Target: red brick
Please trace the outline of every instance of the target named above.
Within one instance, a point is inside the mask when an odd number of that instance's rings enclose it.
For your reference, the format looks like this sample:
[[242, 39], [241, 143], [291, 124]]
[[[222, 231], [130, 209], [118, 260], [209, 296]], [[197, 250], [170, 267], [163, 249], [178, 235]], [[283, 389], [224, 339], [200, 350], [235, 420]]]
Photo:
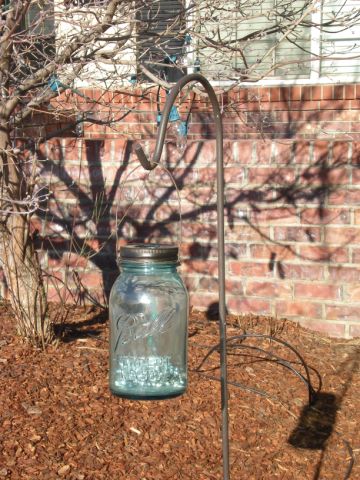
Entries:
[[299, 249], [299, 255], [302, 260], [322, 262], [330, 263], [347, 262], [349, 261], [349, 254], [347, 248], [333, 248], [322, 246], [301, 246]]
[[190, 260], [185, 260], [183, 263], [183, 268], [185, 272], [190, 273], [196, 273], [194, 272], [206, 274], [217, 275], [218, 267], [218, 266], [217, 262], [211, 260], [188, 259]]
[[[247, 253], [247, 244], [245, 243], [240, 243], [236, 242], [232, 243], [227, 243], [226, 241], [225, 248], [225, 253], [228, 258], [237, 259], [248, 256]], [[215, 245], [211, 248], [210, 253], [210, 257], [208, 258], [218, 258], [218, 250], [217, 245]]]
[[276, 208], [262, 209], [259, 211], [255, 211], [250, 214], [250, 223], [268, 223], [272, 224], [276, 223], [297, 224], [299, 223], [299, 219], [294, 208], [286, 207], [288, 208]]
[[340, 306], [326, 305], [326, 318], [332, 320], [354, 321], [358, 321], [360, 317], [360, 306], [350, 306], [342, 305]]
[[295, 163], [298, 164], [308, 164], [311, 162], [310, 151], [310, 143], [311, 142], [307, 141], [300, 140], [296, 142], [295, 147]]
[[[236, 138], [235, 135], [240, 129], [240, 133], [244, 127], [244, 125], [242, 124], [238, 125], [233, 122], [231, 123], [224, 123], [223, 126], [223, 132], [224, 138]], [[209, 129], [209, 132], [212, 138], [216, 137], [215, 136], [215, 129]], [[206, 135], [207, 138], [210, 135]]]
[[335, 122], [330, 122], [326, 124], [321, 125], [322, 131], [322, 133], [329, 134], [327, 133], [338, 132], [342, 132], [347, 133], [353, 130], [352, 129], [350, 122], [337, 122], [333, 121]]
[[282, 241], [297, 242], [319, 242], [321, 239], [321, 231], [320, 227], [279, 227], [274, 227], [274, 240]]
[[300, 323], [303, 327], [323, 333], [335, 338], [343, 338], [345, 334], [345, 325], [338, 323], [329, 321], [315, 320], [301, 320]]
[[242, 102], [246, 102], [248, 99], [248, 89], [246, 88], [240, 88], [237, 92], [238, 97], [238, 101]]
[[350, 224], [350, 214], [349, 209], [329, 208], [318, 208], [310, 208], [306, 209], [301, 212], [301, 222], [310, 224], [315, 225], [326, 225], [330, 223], [335, 224]]
[[359, 283], [360, 272], [359, 268], [352, 267], [332, 266], [327, 268], [329, 268], [329, 278], [334, 282], [341, 282], [339, 283], [347, 282], [352, 283], [354, 282]]
[[210, 225], [202, 224], [198, 222], [190, 221], [183, 221], [182, 225], [184, 237], [196, 238], [198, 240], [202, 240], [206, 241], [213, 240], [217, 238], [217, 229], [215, 225]]
[[234, 124], [232, 125], [233, 129], [231, 136], [230, 135], [225, 138], [230, 138], [234, 140], [239, 140], [249, 138], [249, 134], [254, 133], [256, 133], [257, 129], [257, 127], [253, 122], [249, 121], [246, 124], [242, 123]]
[[354, 168], [352, 171], [352, 184], [356, 186], [359, 186], [360, 182], [360, 168]]
[[360, 131], [360, 125], [358, 121], [356, 121], [351, 123], [349, 128], [349, 132], [355, 132], [351, 135], [355, 140], [355, 138], [359, 138], [359, 135], [358, 135]]
[[[54, 161], [58, 161], [58, 162], [63, 160], [63, 150], [60, 142], [59, 139], [55, 138], [47, 141], [43, 151], [44, 157], [45, 158], [49, 158]], [[70, 144], [74, 145], [72, 146], [72, 152], [76, 152], [76, 148], [77, 142], [72, 140], [68, 142], [68, 149]], [[75, 154], [75, 158], [73, 159], [78, 159], [78, 155], [74, 153]]]
[[360, 209], [355, 209], [354, 212], [354, 221], [355, 225], [360, 225]]
[[332, 158], [332, 163], [336, 165], [339, 164], [346, 164], [348, 160], [348, 156], [349, 144], [348, 142], [341, 142], [337, 141], [333, 143]]
[[68, 267], [75, 268], [85, 268], [87, 267], [89, 263], [89, 259], [83, 256], [75, 254], [76, 253], [66, 252], [63, 256], [63, 265]]
[[291, 86], [284, 86], [284, 85], [280, 87], [280, 99], [285, 100], [290, 100], [291, 96]]
[[273, 88], [264, 87], [260, 87], [258, 91], [260, 100], [262, 102], [266, 102], [270, 101], [270, 93], [272, 89]]
[[202, 276], [199, 281], [199, 290], [204, 290], [207, 292], [218, 292], [219, 285], [218, 280], [217, 278], [212, 277], [208, 277]]
[[355, 97], [355, 85], [345, 85], [345, 99], [354, 99]]
[[[304, 117], [303, 112], [299, 111], [278, 111], [272, 113], [272, 117], [275, 122], [285, 123], [285, 124], [289, 125], [289, 123], [294, 124], [297, 122], [304, 120]], [[288, 141], [285, 138], [284, 141]], [[283, 142], [283, 140], [280, 141]]]
[[322, 86], [318, 85], [319, 86], [315, 86], [311, 87], [311, 99], [314, 100], [321, 100], [322, 98]]
[[360, 142], [353, 142], [352, 145], [352, 159], [351, 161], [352, 165], [359, 167], [360, 165]]
[[[199, 284], [200, 289], [205, 291], [217, 293], [219, 288], [219, 283], [217, 278], [211, 277], [201, 277]], [[234, 294], [239, 295], [243, 295], [244, 291], [243, 282], [239, 280], [230, 280], [226, 279], [226, 283], [225, 287], [227, 293], [234, 295]]]
[[[224, 179], [226, 183], [243, 183], [245, 175], [244, 168], [242, 167], [226, 167], [224, 170]], [[201, 178], [200, 176], [200, 180], [201, 182]]]
[[342, 100], [344, 97], [344, 86], [342, 85], [334, 85], [333, 88], [333, 96], [334, 100]]
[[[224, 166], [228, 166], [237, 165], [237, 162], [238, 163], [234, 157], [234, 140], [226, 140], [226, 138], [223, 142], [223, 162]], [[213, 162], [212, 166], [216, 169], [216, 162]], [[189, 167], [189, 164], [185, 162], [185, 166]]]
[[53, 272], [59, 271], [61, 272], [64, 267], [64, 264], [61, 250], [56, 248], [56, 247], [51, 244], [52, 248], [53, 249], [49, 251], [48, 264], [48, 268], [52, 270], [53, 270]]
[[353, 248], [352, 251], [352, 263], [356, 264], [360, 264], [360, 248]]
[[291, 279], [302, 280], [324, 280], [324, 267], [320, 264], [310, 265], [306, 265], [290, 264], [284, 263], [282, 266], [283, 275], [283, 279], [287, 281]]
[[256, 151], [257, 153], [256, 164], [268, 164], [272, 162], [272, 142], [267, 140], [261, 140], [256, 143]]
[[190, 276], [185, 276], [187, 275], [182, 274], [182, 278], [188, 291], [196, 291], [198, 287], [198, 278]]
[[279, 163], [283, 164], [286, 164], [291, 165], [294, 156], [295, 146], [293, 142], [291, 141], [287, 141], [283, 140], [285, 141], [277, 141], [275, 145], [275, 161], [278, 165]]
[[360, 205], [360, 190], [356, 189], [348, 189], [346, 190], [338, 191], [331, 192], [328, 197], [328, 205]]
[[211, 305], [218, 302], [220, 300], [219, 299], [218, 295], [214, 294], [206, 294], [202, 293], [200, 296], [198, 293], [192, 293], [190, 292], [189, 298], [189, 302], [190, 306], [196, 308], [200, 310], [205, 310]]
[[279, 111], [277, 110], [284, 111], [288, 111], [290, 107], [290, 100], [284, 99], [279, 100], [281, 101], [272, 101], [271, 103], [267, 104], [262, 104], [261, 107], [262, 111], [268, 110], [273, 111]]
[[268, 263], [261, 263], [238, 261], [234, 260], [230, 260], [228, 263], [229, 272], [233, 275], [245, 277], [273, 277], [273, 272], [269, 267]]
[[350, 110], [352, 105], [351, 104], [352, 100], [335, 100], [337, 99], [329, 101], [324, 101], [324, 100], [319, 102], [319, 109], [338, 111], [345, 110]]
[[[202, 222], [209, 223], [209, 222], [213, 223], [217, 221], [218, 216], [217, 214], [216, 205], [209, 205], [208, 207], [204, 207], [202, 212], [199, 214], [199, 218], [200, 218]], [[189, 215], [190, 213], [192, 217], [193, 216], [194, 210], [194, 206], [193, 204], [189, 204]], [[183, 202], [184, 206], [185, 202]], [[225, 216], [226, 218], [226, 214], [225, 212]]]
[[290, 87], [290, 99], [293, 101], [297, 101], [301, 100], [301, 87], [299, 86], [294, 86]]
[[270, 313], [270, 302], [261, 299], [247, 298], [231, 297], [229, 296], [227, 300], [227, 304], [230, 312], [235, 312], [241, 314], [250, 313], [254, 314], [258, 314], [269, 315]]
[[334, 119], [334, 111], [328, 110], [320, 110], [316, 111], [307, 111], [303, 112], [303, 120], [313, 125], [317, 125], [321, 122], [328, 121], [333, 121]]
[[270, 244], [265, 245], [261, 244], [259, 245], [251, 245], [250, 247], [251, 257], [257, 259], [269, 259], [275, 256], [276, 260], [283, 260], [287, 259], [287, 260], [295, 258], [295, 253], [292, 249], [285, 246]]
[[340, 287], [332, 285], [325, 285], [310, 283], [312, 284], [295, 284], [295, 298], [310, 298], [330, 300], [336, 300], [340, 298]]
[[281, 297], [291, 297], [292, 293], [292, 287], [290, 283], [283, 283], [268, 282], [248, 281], [246, 287], [246, 295], [252, 296], [276, 298]]
[[325, 239], [326, 243], [343, 245], [354, 244], [358, 243], [360, 240], [360, 228], [332, 227], [328, 226], [325, 230]]
[[[117, 163], [120, 159], [123, 162], [126, 149], [128, 147], [128, 143], [129, 143], [127, 139], [116, 139], [111, 142], [109, 141], [105, 141], [104, 144], [104, 152], [101, 153], [104, 155], [104, 159], [107, 159], [107, 161], [113, 161]], [[114, 158], [111, 158], [111, 154], [113, 151]], [[111, 149], [113, 146], [113, 150]]]
[[[126, 131], [129, 135], [133, 133], [138, 135], [142, 135], [153, 137], [156, 131], [156, 125], [151, 123], [146, 123], [148, 124], [142, 123], [123, 123], [119, 128], [121, 133], [123, 124], [124, 128], [126, 125]], [[105, 133], [113, 133], [113, 127], [107, 127], [107, 130], [105, 130]], [[172, 139], [172, 135], [168, 135], [171, 137]]]
[[[360, 302], [360, 286], [358, 285], [346, 285], [342, 288], [344, 288], [344, 299], [351, 302]], [[359, 314], [359, 318], [360, 320], [360, 316]]]
[[93, 289], [95, 290], [100, 288], [101, 290], [102, 280], [102, 273], [99, 271], [92, 271], [88, 272], [80, 272], [79, 275], [81, 282], [85, 288]]
[[248, 101], [259, 101], [259, 91], [257, 87], [249, 87], [248, 90]]
[[215, 125], [213, 124], [207, 123], [201, 122], [203, 123], [194, 123], [194, 122], [190, 124], [190, 133], [200, 139], [209, 139], [214, 138], [215, 130]]
[[302, 86], [301, 89], [301, 99], [302, 101], [306, 101], [311, 100], [311, 95], [312, 87], [308, 86]]
[[300, 317], [311, 317], [315, 318], [321, 316], [321, 305], [316, 303], [307, 302], [301, 301], [286, 301], [282, 301], [276, 302], [276, 315], [284, 317], [293, 317], [291, 316]]
[[311, 110], [317, 111], [320, 109], [318, 105], [322, 102], [316, 101], [307, 100], [303, 100], [301, 101], [291, 101], [289, 107], [290, 111], [293, 110], [298, 110], [302, 111], [307, 110]]
[[318, 140], [316, 141], [315, 141], [313, 146], [314, 152], [314, 162], [317, 163], [317, 162], [327, 160], [329, 155], [330, 147], [330, 143], [327, 141], [322, 140]]
[[[184, 200], [194, 205], [209, 205], [211, 204], [216, 205], [216, 194], [215, 190], [214, 185], [204, 186], [200, 186], [195, 189], [193, 185], [188, 185], [187, 182], [181, 190], [181, 195]], [[167, 189], [162, 190], [157, 186], [156, 188], [157, 198], [161, 198], [159, 193], [159, 191], [164, 194], [166, 193]]]
[[67, 289], [66, 287], [59, 285], [60, 286], [49, 285], [47, 289], [47, 297], [50, 302], [58, 303], [59, 304], [60, 302], [64, 303], [71, 304], [71, 297], [70, 293]]
[[271, 102], [280, 101], [280, 88], [278, 87], [273, 87], [271, 88], [270, 89], [270, 100]]
[[289, 168], [281, 168], [259, 167], [249, 168], [248, 175], [248, 179], [250, 183], [257, 184], [276, 184], [283, 185], [290, 182], [294, 180], [294, 170]]
[[243, 140], [245, 141], [236, 141], [232, 142], [233, 162], [240, 165], [246, 165], [252, 163], [253, 159], [253, 141], [249, 141]]
[[241, 243], [244, 242], [254, 241], [255, 242], [262, 242], [264, 238], [269, 238], [270, 231], [268, 227], [263, 227], [255, 228], [248, 225], [235, 225], [227, 234], [227, 241], [236, 241]]
[[298, 122], [296, 126], [296, 130], [298, 137], [311, 138], [319, 135], [320, 126], [318, 122], [314, 121], [304, 121], [302, 122]]
[[323, 85], [322, 88], [322, 99], [325, 100], [332, 100], [333, 98], [333, 86], [331, 85]]
[[354, 110], [347, 110], [343, 111], [338, 111], [334, 112], [328, 111], [324, 112], [329, 114], [332, 113], [333, 118], [328, 118], [328, 120], [330, 120], [338, 122], [343, 122], [350, 121], [357, 122], [359, 117], [359, 112]]
[[331, 185], [341, 185], [349, 183], [349, 171], [347, 167], [327, 167], [317, 166], [315, 167], [310, 167], [302, 174], [302, 178], [307, 182], [311, 183], [311, 185], [322, 185], [326, 186]]
[[194, 164], [193, 163], [196, 158], [197, 165], [202, 164], [214, 166], [215, 164], [215, 155], [216, 147], [215, 141], [211, 140], [206, 141], [201, 141], [191, 142], [187, 148], [185, 154], [184, 162], [188, 165]]
[[184, 239], [180, 247], [181, 257], [194, 258], [206, 259], [209, 257], [212, 247], [207, 244], [203, 243], [195, 242], [190, 241], [190, 239]]
[[227, 294], [234, 295], [234, 294], [239, 295], [243, 295], [244, 291], [244, 282], [240, 280], [234, 280], [226, 279], [226, 290]]
[[350, 338], [353, 338], [360, 337], [360, 324], [351, 324], [350, 327]]

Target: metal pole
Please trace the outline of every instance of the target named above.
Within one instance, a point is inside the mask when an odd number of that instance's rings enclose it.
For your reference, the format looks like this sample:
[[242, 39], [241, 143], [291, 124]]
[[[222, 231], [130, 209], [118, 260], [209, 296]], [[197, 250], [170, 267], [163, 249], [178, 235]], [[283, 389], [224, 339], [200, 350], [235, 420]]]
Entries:
[[219, 295], [219, 315], [220, 349], [221, 387], [222, 440], [223, 472], [223, 480], [230, 480], [229, 461], [229, 445], [228, 412], [227, 369], [226, 334], [226, 312], [225, 289], [225, 256], [224, 233], [224, 184], [223, 161], [223, 132], [221, 114], [218, 101], [214, 90], [208, 80], [200, 74], [194, 73], [182, 77], [173, 87], [170, 91], [165, 104], [159, 129], [154, 154], [151, 162], [149, 161], [140, 144], [135, 145], [135, 151], [141, 164], [145, 169], [150, 170], [155, 168], [160, 159], [165, 139], [166, 132], [170, 111], [179, 93], [185, 85], [191, 82], [199, 82], [205, 89], [209, 97], [215, 118], [216, 132], [217, 206], [217, 223], [218, 257]]

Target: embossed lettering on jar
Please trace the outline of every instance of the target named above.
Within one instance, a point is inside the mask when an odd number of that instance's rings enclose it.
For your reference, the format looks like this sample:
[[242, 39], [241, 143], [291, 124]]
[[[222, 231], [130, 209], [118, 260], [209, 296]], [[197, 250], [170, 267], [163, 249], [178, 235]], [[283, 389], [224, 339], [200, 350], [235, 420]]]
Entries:
[[140, 399], [157, 399], [174, 397], [180, 395], [187, 389], [187, 335], [188, 313], [188, 295], [182, 280], [177, 271], [178, 259], [178, 247], [164, 244], [136, 244], [121, 247], [119, 263], [121, 272], [112, 288], [110, 296], [110, 388], [113, 394], [127, 398]]

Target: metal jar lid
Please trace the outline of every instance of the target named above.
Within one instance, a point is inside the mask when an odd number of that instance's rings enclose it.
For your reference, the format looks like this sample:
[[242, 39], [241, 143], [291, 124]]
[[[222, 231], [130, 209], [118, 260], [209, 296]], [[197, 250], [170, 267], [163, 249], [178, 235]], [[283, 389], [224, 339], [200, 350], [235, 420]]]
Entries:
[[178, 262], [178, 247], [174, 245], [166, 244], [129, 244], [131, 245], [121, 246], [120, 251], [119, 261], [154, 262]]

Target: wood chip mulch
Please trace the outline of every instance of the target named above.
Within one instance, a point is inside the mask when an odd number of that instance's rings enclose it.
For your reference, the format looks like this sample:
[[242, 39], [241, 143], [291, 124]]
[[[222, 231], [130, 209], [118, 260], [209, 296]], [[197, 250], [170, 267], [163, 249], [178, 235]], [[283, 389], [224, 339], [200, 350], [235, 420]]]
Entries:
[[[218, 343], [218, 325], [199, 312], [191, 313], [189, 340], [189, 388], [185, 395], [171, 400], [141, 402], [121, 399], [111, 395], [108, 389], [108, 323], [105, 315], [91, 307], [73, 310], [62, 340], [43, 351], [28, 346], [14, 335], [14, 323], [6, 305], [0, 308], [0, 479], [54, 480], [58, 479], [81, 480], [188, 480], [222, 479], [220, 383], [211, 377], [219, 377], [219, 354], [216, 349], [201, 367], [201, 372], [195, 371], [210, 348]], [[360, 409], [360, 340], [334, 340], [308, 331], [290, 322], [261, 317], [228, 317], [228, 337], [239, 335], [245, 331], [251, 333], [273, 334], [295, 347], [308, 364], [314, 389], [322, 388], [311, 408], [307, 407], [308, 391], [305, 381], [288, 367], [305, 374], [292, 351], [272, 341], [250, 338], [231, 343], [237, 346], [229, 348], [229, 381], [240, 385], [229, 384], [230, 452], [231, 480], [289, 479], [293, 480], [360, 479], [359, 455], [360, 447], [358, 416]], [[264, 355], [259, 348], [278, 356]], [[293, 363], [279, 362], [279, 357]]]

